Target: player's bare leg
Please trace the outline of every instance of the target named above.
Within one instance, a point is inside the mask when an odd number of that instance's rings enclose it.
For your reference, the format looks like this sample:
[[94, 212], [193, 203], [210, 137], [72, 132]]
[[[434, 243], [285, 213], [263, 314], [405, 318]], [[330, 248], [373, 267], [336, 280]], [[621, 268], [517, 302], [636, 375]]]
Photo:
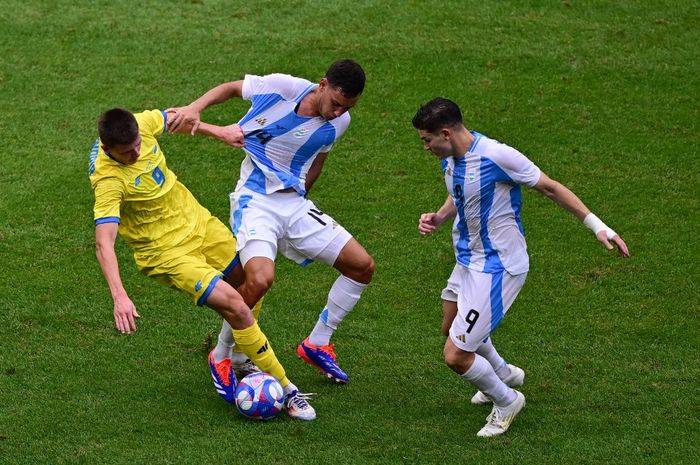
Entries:
[[243, 269], [245, 276], [242, 284], [237, 289], [240, 294], [248, 305], [252, 306], [262, 298], [271, 287], [275, 276], [275, 266], [274, 261], [266, 257], [251, 257], [245, 264]]
[[[260, 302], [273, 283], [275, 274], [274, 261], [266, 256], [253, 256], [245, 260], [243, 267], [245, 276], [242, 285], [237, 288], [246, 303]], [[316, 414], [313, 408], [308, 402], [309, 395], [300, 392], [295, 385], [287, 380], [286, 383], [280, 380], [285, 392], [285, 406], [288, 413], [292, 417], [304, 420], [312, 420], [316, 418]], [[254, 248], [260, 246], [265, 250], [269, 245], [261, 241], [251, 241], [247, 244]], [[264, 366], [260, 365], [255, 358], [246, 353], [257, 366], [263, 371], [274, 374], [266, 370]], [[242, 346], [239, 337], [234, 330], [234, 338], [238, 346]], [[271, 249], [270, 253], [273, 257], [277, 251]], [[241, 251], [242, 256], [246, 251]]]
[[[237, 378], [240, 379], [250, 374], [261, 371], [236, 345], [231, 326], [223, 319], [222, 327], [217, 339], [217, 344], [213, 351], [215, 362], [219, 363], [224, 362], [226, 358], [229, 358], [231, 367], [234, 371]], [[226, 277], [226, 282], [230, 284], [232, 287], [237, 288], [244, 282], [245, 277], [242, 265], [239, 262]], [[262, 305], [264, 298], [261, 298], [251, 309], [255, 320], [258, 321]]]
[[444, 300], [444, 298], [442, 302], [443, 310], [443, 318], [441, 326], [441, 333], [445, 336], [449, 336], [449, 330], [452, 325], [452, 323], [457, 314], [458, 310], [458, 306], [456, 301]]

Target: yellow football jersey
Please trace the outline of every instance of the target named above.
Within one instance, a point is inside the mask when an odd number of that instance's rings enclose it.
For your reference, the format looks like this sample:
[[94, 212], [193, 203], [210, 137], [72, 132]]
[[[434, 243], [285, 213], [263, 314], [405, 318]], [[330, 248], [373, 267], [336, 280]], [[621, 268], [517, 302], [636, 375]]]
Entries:
[[126, 165], [116, 160], [103, 150], [99, 138], [95, 143], [90, 154], [89, 177], [95, 196], [94, 213], [95, 225], [110, 222], [119, 223], [119, 233], [134, 250], [137, 261], [148, 261], [149, 257], [164, 259], [169, 255], [189, 252], [181, 248], [195, 247], [197, 241], [191, 242], [201, 231], [209, 214], [196, 200], [186, 187], [179, 182], [175, 174], [167, 168], [165, 157], [155, 137], [166, 132], [167, 115], [158, 109], [135, 114], [142, 140], [139, 159], [132, 165]]

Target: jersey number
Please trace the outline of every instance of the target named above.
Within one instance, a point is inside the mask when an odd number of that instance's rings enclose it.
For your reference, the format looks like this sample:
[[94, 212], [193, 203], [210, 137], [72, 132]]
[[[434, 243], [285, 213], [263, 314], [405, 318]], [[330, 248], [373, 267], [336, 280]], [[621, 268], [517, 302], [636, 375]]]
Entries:
[[266, 131], [262, 129], [258, 129], [249, 133], [248, 136], [253, 136], [257, 137], [262, 145], [264, 145], [275, 136]]
[[153, 178], [157, 184], [162, 186], [165, 181], [165, 176], [161, 169], [157, 167], [153, 170], [152, 175]]
[[311, 209], [306, 213], [309, 215], [322, 225], [326, 226], [327, 223], [323, 221], [320, 217], [324, 214], [322, 211], [315, 209]]
[[479, 317], [479, 312], [473, 309], [471, 309], [465, 318], [466, 323], [469, 325], [466, 331], [467, 334], [469, 334], [473, 328], [474, 324], [475, 324]]

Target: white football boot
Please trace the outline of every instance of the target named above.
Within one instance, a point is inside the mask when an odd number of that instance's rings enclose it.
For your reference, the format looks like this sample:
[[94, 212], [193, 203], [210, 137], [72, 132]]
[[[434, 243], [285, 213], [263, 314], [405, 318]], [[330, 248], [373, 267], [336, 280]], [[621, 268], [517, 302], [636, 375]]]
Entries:
[[516, 399], [509, 406], [501, 407], [495, 405], [487, 418], [487, 423], [477, 434], [478, 437], [491, 437], [500, 435], [506, 432], [516, 416], [522, 409], [525, 405], [526, 401], [524, 395], [515, 389]]
[[[520, 386], [524, 383], [525, 373], [522, 369], [509, 363], [508, 365], [510, 373], [503, 381], [506, 385], [513, 388]], [[471, 403], [477, 405], [484, 405], [492, 403], [492, 401], [486, 394], [481, 391], [478, 391], [471, 399]]]
[[295, 390], [286, 395], [284, 403], [288, 414], [290, 417], [298, 419], [308, 421], [314, 420], [316, 417], [316, 413], [313, 407], [307, 402], [313, 394], [309, 393], [301, 393], [295, 389]]

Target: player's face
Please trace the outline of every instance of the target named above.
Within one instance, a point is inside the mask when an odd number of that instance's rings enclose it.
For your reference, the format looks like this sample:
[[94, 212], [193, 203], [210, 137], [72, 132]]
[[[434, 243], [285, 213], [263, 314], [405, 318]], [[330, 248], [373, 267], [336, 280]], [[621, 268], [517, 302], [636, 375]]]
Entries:
[[446, 129], [442, 129], [435, 133], [434, 133], [423, 130], [418, 130], [419, 135], [423, 143], [424, 149], [432, 153], [440, 159], [455, 155], [450, 139], [450, 132]]
[[360, 95], [350, 98], [343, 95], [339, 88], [331, 87], [324, 78], [319, 85], [320, 89], [319, 96], [319, 104], [318, 109], [320, 116], [327, 120], [331, 120], [340, 116], [356, 105]]
[[109, 152], [110, 155], [118, 161], [126, 165], [132, 165], [137, 161], [140, 155], [140, 151], [142, 140], [140, 135], [138, 135], [136, 140], [130, 144], [120, 144], [113, 147], [103, 147], [104, 150]]

